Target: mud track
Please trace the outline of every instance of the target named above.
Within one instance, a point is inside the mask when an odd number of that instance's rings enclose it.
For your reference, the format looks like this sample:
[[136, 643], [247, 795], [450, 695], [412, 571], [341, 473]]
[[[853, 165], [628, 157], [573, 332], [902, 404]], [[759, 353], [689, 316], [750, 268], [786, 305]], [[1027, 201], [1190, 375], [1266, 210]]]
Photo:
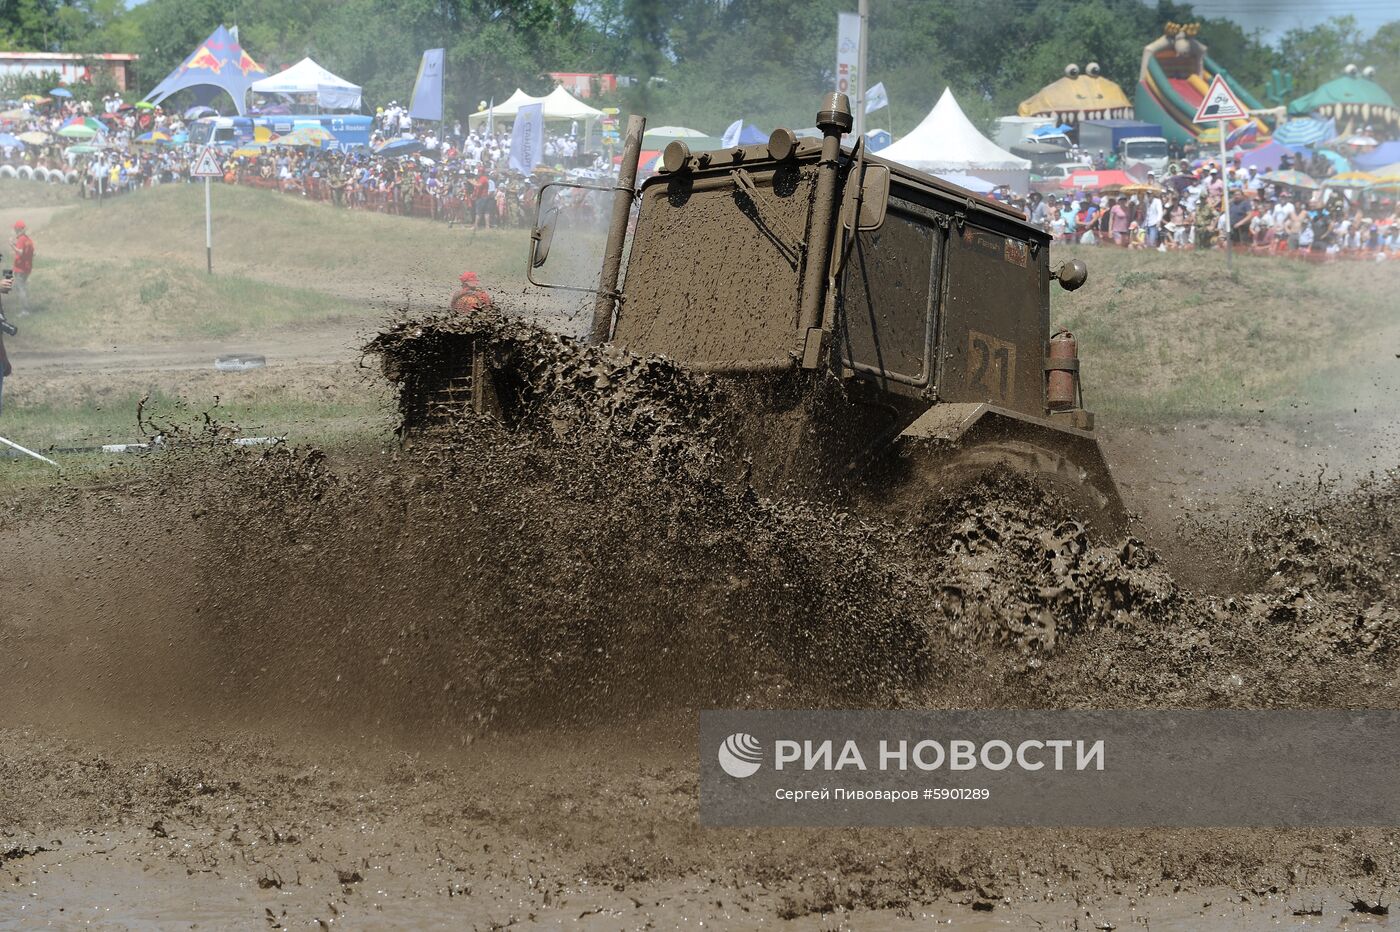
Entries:
[[1400, 640], [1400, 483], [1394, 473], [1261, 502], [1183, 530], [1221, 563], [1208, 590], [1184, 585], [1146, 539], [1097, 540], [1023, 479], [1000, 473], [903, 517], [756, 495], [725, 449], [727, 403], [723, 389], [658, 360], [596, 353], [520, 325], [495, 334], [512, 345], [531, 409], [515, 428], [470, 417], [435, 440], [337, 462], [316, 451], [232, 449], [217, 430], [194, 436], [106, 488], [64, 488], [4, 504], [5, 610], [0, 619], [0, 674], [8, 685], [0, 721], [0, 897], [7, 916], [229, 927], [499, 926], [512, 922], [606, 928], [680, 925], [887, 924], [928, 917], [1071, 928], [1151, 916], [1154, 928], [1246, 927], [1319, 904], [1331, 926], [1349, 916], [1349, 895], [1387, 902], [1400, 875], [1393, 832], [706, 831], [696, 825], [694, 712], [709, 706], [1120, 707], [1397, 706], [1395, 668]]

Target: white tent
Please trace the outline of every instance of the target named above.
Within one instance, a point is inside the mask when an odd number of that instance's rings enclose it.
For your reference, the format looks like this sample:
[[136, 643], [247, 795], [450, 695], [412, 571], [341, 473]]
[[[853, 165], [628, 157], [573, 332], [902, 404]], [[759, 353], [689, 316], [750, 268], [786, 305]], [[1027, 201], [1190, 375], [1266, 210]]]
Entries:
[[491, 119], [513, 121], [520, 107], [530, 104], [543, 103], [543, 117], [546, 122], [559, 121], [588, 120], [604, 116], [602, 111], [589, 106], [571, 95], [562, 86], [558, 86], [549, 94], [543, 97], [533, 97], [519, 88], [505, 101], [469, 116], [469, 125], [474, 130]]
[[328, 109], [345, 110], [358, 110], [361, 105], [361, 88], [335, 75], [307, 57], [283, 71], [252, 83], [251, 90], [257, 94], [317, 95], [318, 106]]
[[1017, 193], [1024, 194], [1028, 191], [1030, 162], [1002, 149], [977, 130], [965, 115], [948, 88], [935, 107], [913, 131], [880, 151], [878, 156], [932, 174], [960, 173], [982, 179], [995, 185], [1007, 184]]

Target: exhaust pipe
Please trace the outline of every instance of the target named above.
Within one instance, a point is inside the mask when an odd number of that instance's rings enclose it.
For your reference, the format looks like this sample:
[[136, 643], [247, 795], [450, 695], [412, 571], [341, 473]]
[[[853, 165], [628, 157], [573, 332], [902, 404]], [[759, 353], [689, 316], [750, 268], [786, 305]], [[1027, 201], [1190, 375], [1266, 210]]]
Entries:
[[807, 253], [800, 307], [800, 332], [804, 340], [802, 364], [804, 368], [816, 368], [820, 361], [822, 333], [819, 327], [830, 252], [834, 236], [841, 136], [852, 129], [853, 119], [849, 100], [846, 94], [832, 92], [825, 100], [822, 108], [817, 115], [817, 126], [823, 133], [822, 151], [818, 169], [811, 226], [814, 236]]
[[589, 338], [591, 344], [601, 344], [610, 338], [614, 315], [620, 298], [617, 290], [625, 238], [635, 191], [642, 141], [646, 123], [645, 116], [629, 115], [618, 180], [614, 194], [604, 260]]

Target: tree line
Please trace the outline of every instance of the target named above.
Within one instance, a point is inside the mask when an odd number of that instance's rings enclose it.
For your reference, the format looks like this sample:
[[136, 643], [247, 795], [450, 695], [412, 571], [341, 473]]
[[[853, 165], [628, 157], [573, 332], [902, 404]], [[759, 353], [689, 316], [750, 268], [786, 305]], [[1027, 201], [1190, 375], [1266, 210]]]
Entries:
[[[855, 0], [215, 0], [151, 0], [128, 9], [124, 0], [6, 0], [0, 7], [0, 47], [73, 52], [137, 52], [137, 90], [145, 92], [173, 69], [220, 23], [239, 27], [241, 44], [271, 73], [309, 54], [329, 69], [363, 86], [369, 107], [408, 99], [422, 50], [447, 48], [446, 91], [448, 112], [463, 117], [484, 100], [502, 100], [517, 87], [538, 95], [551, 89], [548, 72], [597, 72], [627, 75], [634, 80], [601, 102], [647, 114], [652, 124], [679, 123], [717, 134], [732, 120], [741, 117], [764, 128], [811, 125], [821, 94], [834, 85], [836, 13], [855, 8]], [[1213, 57], [1262, 97], [1269, 82], [1291, 74], [1294, 97], [1339, 74], [1345, 64], [1374, 65], [1381, 85], [1400, 96], [1400, 19], [1367, 36], [1350, 16], [1289, 32], [1273, 43], [1225, 19], [1196, 16], [1189, 3], [1124, 0], [939, 0], [872, 0], [867, 82], [884, 81], [892, 109], [872, 115], [869, 125], [906, 133], [949, 85], [973, 120], [985, 125], [1060, 75], [1066, 64], [1095, 61], [1132, 96], [1142, 49], [1167, 22], [1197, 22]]]

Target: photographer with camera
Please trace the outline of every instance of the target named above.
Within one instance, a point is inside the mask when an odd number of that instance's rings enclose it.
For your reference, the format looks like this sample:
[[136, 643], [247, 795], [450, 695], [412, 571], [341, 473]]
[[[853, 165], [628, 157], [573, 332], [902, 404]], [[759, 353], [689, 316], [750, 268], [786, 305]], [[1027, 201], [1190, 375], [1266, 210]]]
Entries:
[[[0, 305], [0, 412], [3, 412], [3, 390], [4, 380], [12, 374], [12, 368], [5, 349], [4, 335], [17, 335], [17, 328], [6, 320], [3, 309], [3, 305]], [[0, 294], [10, 293], [13, 283], [13, 271], [5, 270], [0, 280]]]

